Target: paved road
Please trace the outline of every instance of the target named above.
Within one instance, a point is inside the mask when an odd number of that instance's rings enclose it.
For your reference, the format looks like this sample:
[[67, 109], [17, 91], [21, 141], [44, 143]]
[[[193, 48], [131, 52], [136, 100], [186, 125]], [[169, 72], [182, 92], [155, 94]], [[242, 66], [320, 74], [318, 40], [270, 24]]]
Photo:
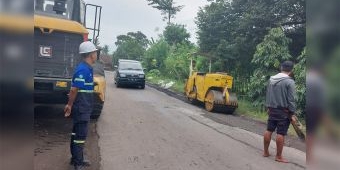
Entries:
[[[34, 153], [34, 170], [73, 170], [73, 166], [70, 166], [69, 163], [71, 155], [70, 154], [69, 146], [72, 127], [72, 120], [69, 118], [64, 118], [63, 111], [64, 105], [46, 105], [42, 106], [35, 106], [34, 133], [34, 140], [35, 144]], [[90, 160], [92, 165], [86, 170], [99, 170], [99, 158], [98, 137], [96, 131], [96, 121], [91, 121], [85, 148], [85, 157]]]
[[[117, 88], [114, 86], [112, 73], [107, 71], [107, 93], [106, 101], [103, 112], [97, 123], [97, 132], [99, 136], [100, 160], [101, 170], [209, 170], [225, 170], [229, 169], [238, 170], [255, 170], [272, 169], [270, 170], [304, 169], [304, 153], [298, 150], [286, 147], [283, 154], [293, 163], [285, 164], [281, 164], [274, 161], [274, 157], [262, 158], [262, 136], [238, 128], [220, 124], [205, 116], [206, 112], [199, 108], [170, 97], [165, 94], [148, 87], [144, 90], [129, 88]], [[273, 155], [275, 150], [274, 141], [271, 150]]]

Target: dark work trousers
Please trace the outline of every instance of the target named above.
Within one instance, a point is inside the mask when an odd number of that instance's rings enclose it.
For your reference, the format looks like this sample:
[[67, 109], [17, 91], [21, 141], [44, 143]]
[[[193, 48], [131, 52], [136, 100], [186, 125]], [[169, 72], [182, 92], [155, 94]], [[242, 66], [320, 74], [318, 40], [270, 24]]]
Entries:
[[88, 121], [75, 121], [74, 120], [72, 133], [70, 147], [72, 158], [71, 158], [75, 165], [80, 165], [83, 163], [84, 159], [83, 152], [85, 141], [87, 136], [88, 126]]

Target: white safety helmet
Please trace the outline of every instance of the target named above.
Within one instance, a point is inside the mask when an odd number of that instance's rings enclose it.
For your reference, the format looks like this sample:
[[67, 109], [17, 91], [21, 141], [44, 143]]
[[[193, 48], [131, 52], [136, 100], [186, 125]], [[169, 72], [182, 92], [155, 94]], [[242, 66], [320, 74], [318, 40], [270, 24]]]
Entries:
[[89, 41], [84, 41], [86, 42], [81, 43], [79, 47], [79, 54], [83, 54], [93, 52], [98, 50], [93, 43]]

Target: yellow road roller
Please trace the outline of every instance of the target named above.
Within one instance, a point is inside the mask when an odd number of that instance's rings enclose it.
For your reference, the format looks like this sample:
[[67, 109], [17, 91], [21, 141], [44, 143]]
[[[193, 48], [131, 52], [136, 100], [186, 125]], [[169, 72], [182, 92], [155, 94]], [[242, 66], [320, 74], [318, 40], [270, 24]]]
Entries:
[[235, 93], [231, 93], [231, 89], [233, 84], [233, 77], [225, 73], [220, 72], [212, 73], [192, 72], [185, 84], [185, 94], [188, 99], [190, 103], [199, 102], [203, 102], [206, 110], [210, 112], [214, 111], [227, 113], [232, 114], [238, 106], [237, 98]]
[[[227, 113], [232, 114], [237, 109], [238, 105], [236, 94], [231, 92], [233, 85], [233, 77], [223, 72], [219, 72], [211, 73], [211, 62], [214, 57], [212, 55], [204, 53], [194, 53], [189, 56], [191, 61], [189, 78], [186, 81], [184, 89], [184, 92], [190, 103], [195, 103], [199, 102], [204, 103], [205, 109], [210, 112], [214, 111]], [[202, 56], [210, 60], [209, 67], [209, 73], [198, 72], [193, 70], [196, 64], [194, 57]]]

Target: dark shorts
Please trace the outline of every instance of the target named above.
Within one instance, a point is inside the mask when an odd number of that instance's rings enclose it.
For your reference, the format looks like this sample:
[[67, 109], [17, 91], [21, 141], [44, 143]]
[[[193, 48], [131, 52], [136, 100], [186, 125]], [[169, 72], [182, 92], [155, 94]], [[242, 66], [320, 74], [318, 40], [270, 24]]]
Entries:
[[274, 132], [276, 129], [276, 133], [282, 135], [287, 135], [288, 130], [290, 123], [290, 119], [288, 118], [288, 114], [282, 110], [271, 110], [269, 113], [269, 117], [267, 123], [267, 130], [271, 132]]
[[276, 128], [276, 133], [282, 135], [287, 135], [287, 132], [290, 124], [290, 120], [289, 119], [283, 120], [272, 120], [268, 119], [267, 126], [267, 130], [271, 132], [274, 132]]

